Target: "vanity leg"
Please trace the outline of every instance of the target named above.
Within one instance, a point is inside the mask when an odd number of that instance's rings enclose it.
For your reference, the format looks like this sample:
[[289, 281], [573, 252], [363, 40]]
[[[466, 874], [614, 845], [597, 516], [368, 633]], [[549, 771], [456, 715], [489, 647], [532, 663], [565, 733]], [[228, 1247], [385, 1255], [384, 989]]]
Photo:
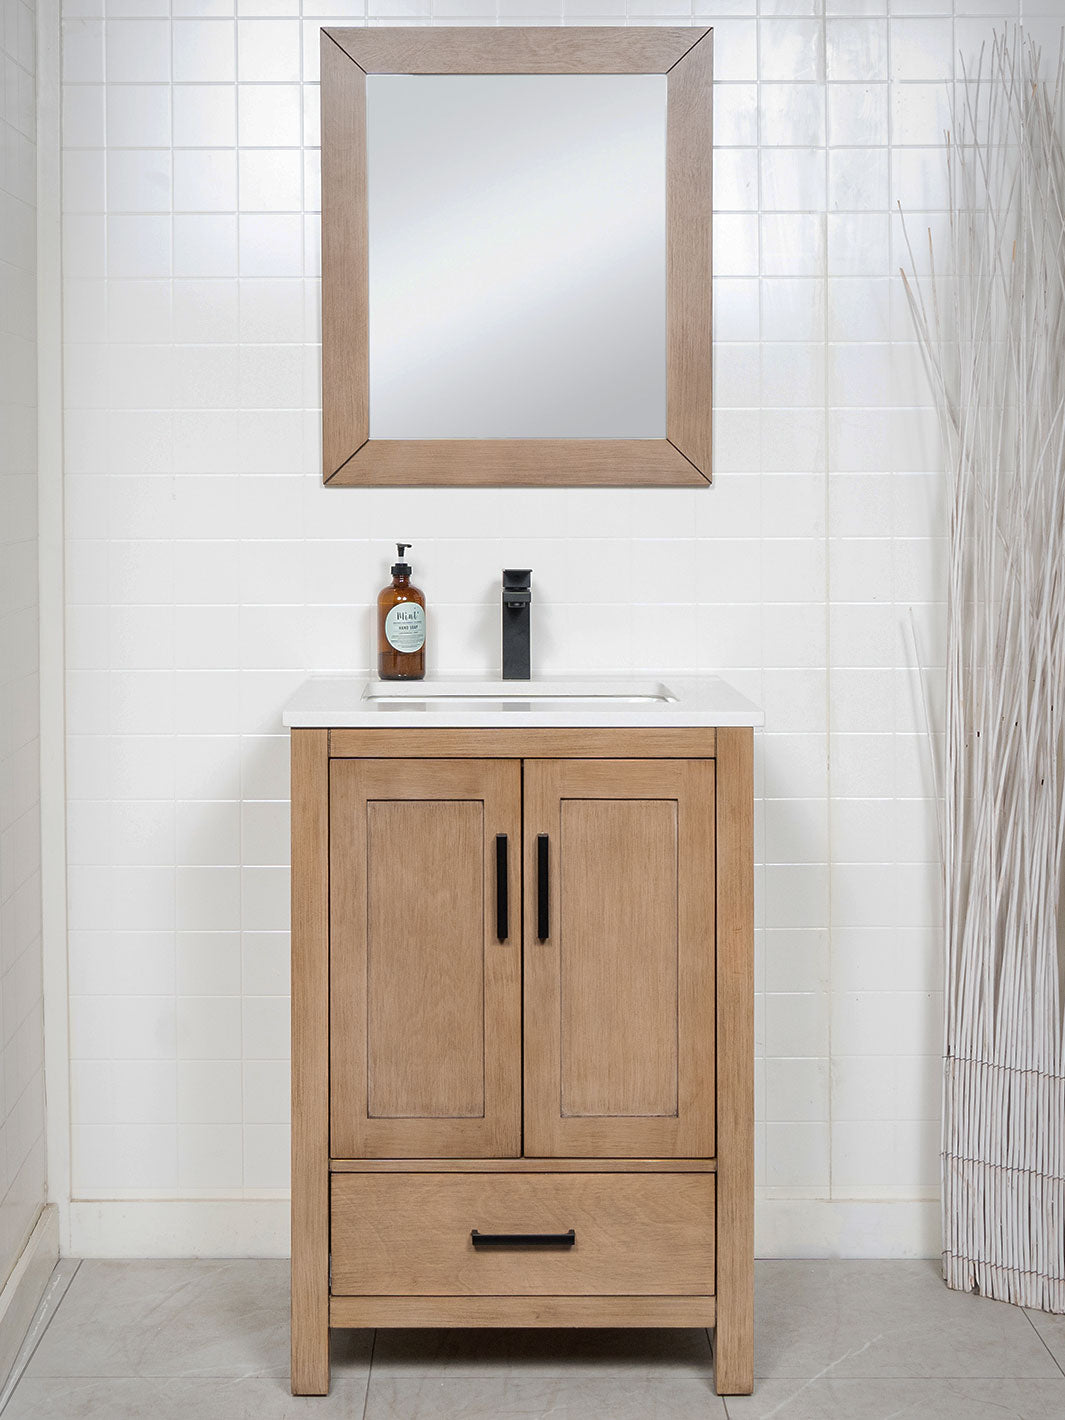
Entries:
[[717, 900], [717, 1173], [716, 1177], [717, 1315], [714, 1351], [717, 1394], [750, 1394], [753, 1388], [754, 1111], [753, 948], [753, 731], [747, 727], [717, 731], [717, 841], [718, 863]]
[[291, 738], [292, 873], [291, 952], [292, 964], [292, 1143], [291, 1390], [294, 1395], [325, 1395], [329, 1388], [329, 1196], [328, 1077], [329, 1002], [328, 989], [328, 875], [329, 755], [327, 730], [294, 729]]

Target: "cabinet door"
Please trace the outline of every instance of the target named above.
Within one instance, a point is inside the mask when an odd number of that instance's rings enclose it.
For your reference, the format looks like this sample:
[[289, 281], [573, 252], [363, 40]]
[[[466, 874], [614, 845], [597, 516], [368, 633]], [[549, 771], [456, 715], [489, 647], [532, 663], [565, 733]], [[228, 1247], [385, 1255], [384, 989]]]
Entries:
[[[714, 761], [572, 761], [525, 761], [525, 1153], [534, 1156], [643, 1157], [713, 1157], [714, 1148]], [[546, 903], [542, 903], [541, 856], [546, 853]]]
[[[330, 877], [331, 1149], [334, 1157], [488, 1157], [520, 1154], [520, 830], [520, 767], [515, 761], [333, 760], [330, 773]], [[499, 871], [505, 875], [510, 924], [501, 921]]]

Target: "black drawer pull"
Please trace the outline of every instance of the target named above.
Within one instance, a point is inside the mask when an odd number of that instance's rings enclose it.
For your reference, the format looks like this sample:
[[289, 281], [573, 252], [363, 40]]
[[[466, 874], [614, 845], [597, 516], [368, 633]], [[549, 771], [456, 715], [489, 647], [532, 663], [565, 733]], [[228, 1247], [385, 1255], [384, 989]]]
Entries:
[[506, 834], [496, 834], [496, 935], [500, 942], [506, 941], [509, 936], [508, 875], [507, 855], [508, 851], [508, 840]]
[[549, 842], [547, 834], [538, 834], [537, 839], [537, 937], [540, 942], [546, 941], [549, 935]]
[[482, 1233], [474, 1228], [471, 1232], [471, 1242], [475, 1248], [572, 1248], [575, 1244], [575, 1230], [571, 1229], [564, 1233], [552, 1234], [520, 1233]]

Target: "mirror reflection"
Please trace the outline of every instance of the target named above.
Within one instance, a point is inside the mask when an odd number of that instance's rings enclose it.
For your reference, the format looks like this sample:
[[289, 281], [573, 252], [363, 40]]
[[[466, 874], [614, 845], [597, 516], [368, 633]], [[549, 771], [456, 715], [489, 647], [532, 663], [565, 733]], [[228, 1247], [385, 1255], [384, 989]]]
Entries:
[[555, 438], [664, 439], [666, 430], [666, 75], [370, 75], [366, 82], [368, 183], [370, 439]]

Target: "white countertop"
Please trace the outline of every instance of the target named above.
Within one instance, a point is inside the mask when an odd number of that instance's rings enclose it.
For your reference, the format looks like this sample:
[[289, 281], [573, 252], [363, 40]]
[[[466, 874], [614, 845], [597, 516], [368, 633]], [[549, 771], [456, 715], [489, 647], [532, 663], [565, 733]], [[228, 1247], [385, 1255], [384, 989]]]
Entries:
[[491, 682], [475, 677], [436, 677], [417, 682], [387, 682], [356, 675], [310, 677], [289, 700], [282, 714], [287, 727], [314, 728], [462, 728], [697, 727], [762, 726], [764, 712], [718, 676], [598, 676], [536, 679], [528, 682]]

